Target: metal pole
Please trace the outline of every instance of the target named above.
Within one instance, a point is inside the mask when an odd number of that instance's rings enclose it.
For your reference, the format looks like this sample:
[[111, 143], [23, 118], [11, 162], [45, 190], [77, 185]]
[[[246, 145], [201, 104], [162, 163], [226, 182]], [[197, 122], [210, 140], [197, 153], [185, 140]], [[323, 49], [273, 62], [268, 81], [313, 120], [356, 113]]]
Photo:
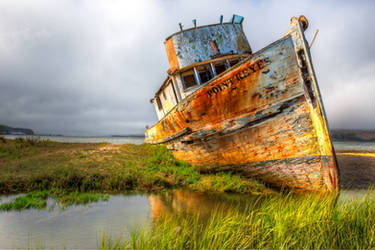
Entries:
[[195, 68], [197, 67], [192, 68], [194, 69], [194, 74], [197, 85], [201, 85], [202, 84], [201, 81], [199, 73], [197, 69]]

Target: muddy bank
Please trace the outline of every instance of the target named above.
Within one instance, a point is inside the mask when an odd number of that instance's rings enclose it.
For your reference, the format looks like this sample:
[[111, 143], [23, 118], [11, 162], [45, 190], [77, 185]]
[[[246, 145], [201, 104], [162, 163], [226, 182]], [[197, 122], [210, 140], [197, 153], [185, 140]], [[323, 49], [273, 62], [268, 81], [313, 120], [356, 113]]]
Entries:
[[350, 155], [346, 155], [339, 152], [338, 151], [337, 156], [340, 172], [340, 186], [344, 188], [367, 188], [371, 186], [375, 186], [375, 156], [356, 155], [354, 154]]

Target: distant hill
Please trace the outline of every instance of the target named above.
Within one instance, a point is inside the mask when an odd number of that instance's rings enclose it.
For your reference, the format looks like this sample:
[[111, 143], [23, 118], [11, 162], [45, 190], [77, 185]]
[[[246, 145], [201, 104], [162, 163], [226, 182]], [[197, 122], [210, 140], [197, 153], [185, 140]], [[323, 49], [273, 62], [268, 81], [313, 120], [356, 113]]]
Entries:
[[375, 142], [375, 130], [359, 130], [339, 129], [334, 129], [330, 131], [331, 138], [332, 140], [339, 141], [354, 141], [371, 142]]
[[34, 134], [33, 130], [26, 128], [14, 128], [4, 125], [0, 125], [0, 134], [19, 134], [32, 135]]
[[131, 134], [129, 135], [111, 135], [111, 137], [136, 137], [136, 138], [140, 137], [144, 138], [145, 136], [142, 134], [136, 135], [138, 134]]

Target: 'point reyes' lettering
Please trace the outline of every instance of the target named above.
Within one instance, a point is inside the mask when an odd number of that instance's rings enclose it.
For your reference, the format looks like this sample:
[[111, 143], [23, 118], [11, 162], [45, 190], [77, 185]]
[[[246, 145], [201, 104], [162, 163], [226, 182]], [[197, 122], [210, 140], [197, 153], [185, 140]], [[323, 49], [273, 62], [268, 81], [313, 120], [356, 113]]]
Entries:
[[265, 66], [270, 64], [272, 62], [267, 58], [263, 58], [246, 67], [246, 68], [237, 73], [233, 76], [230, 78], [211, 87], [210, 88], [206, 93], [211, 97], [215, 94], [217, 94], [222, 91], [226, 90], [227, 88], [232, 87], [235, 83], [236, 82], [248, 77], [249, 76], [264, 68]]

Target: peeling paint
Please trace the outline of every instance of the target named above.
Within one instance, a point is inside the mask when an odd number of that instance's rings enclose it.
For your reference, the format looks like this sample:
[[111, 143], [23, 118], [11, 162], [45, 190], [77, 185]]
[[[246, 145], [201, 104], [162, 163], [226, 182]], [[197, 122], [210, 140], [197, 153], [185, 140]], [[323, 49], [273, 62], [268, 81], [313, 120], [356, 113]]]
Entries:
[[[221, 168], [233, 168], [277, 186], [321, 192], [338, 190], [338, 170], [332, 145], [329, 135], [327, 121], [313, 69], [309, 52], [306, 44], [300, 19], [292, 17], [292, 24], [284, 37], [250, 56], [245, 60], [196, 89], [182, 100], [156, 124], [145, 132], [146, 142], [153, 143], [165, 143], [177, 159], [186, 161], [200, 169]], [[185, 32], [172, 36], [176, 50], [179, 66], [186, 66], [200, 60], [206, 61], [211, 59], [213, 51], [208, 41], [214, 37], [220, 52], [233, 48], [240, 54], [242, 43], [247, 44], [246, 36], [241, 42], [242, 30], [236, 30], [234, 26], [224, 26], [234, 30], [215, 33], [216, 25]], [[193, 52], [193, 43], [200, 53], [196, 58]], [[219, 35], [223, 36], [222, 42]]]
[[[250, 53], [251, 49], [243, 30], [241, 24], [223, 23], [225, 24], [210, 25], [184, 31], [171, 36], [167, 39], [165, 44], [171, 68], [177, 68], [181, 69], [188, 66], [199, 62], [206, 61], [218, 56], [211, 48], [210, 43], [214, 41], [217, 45], [220, 55]], [[175, 61], [175, 55], [177, 58], [177, 64]]]

